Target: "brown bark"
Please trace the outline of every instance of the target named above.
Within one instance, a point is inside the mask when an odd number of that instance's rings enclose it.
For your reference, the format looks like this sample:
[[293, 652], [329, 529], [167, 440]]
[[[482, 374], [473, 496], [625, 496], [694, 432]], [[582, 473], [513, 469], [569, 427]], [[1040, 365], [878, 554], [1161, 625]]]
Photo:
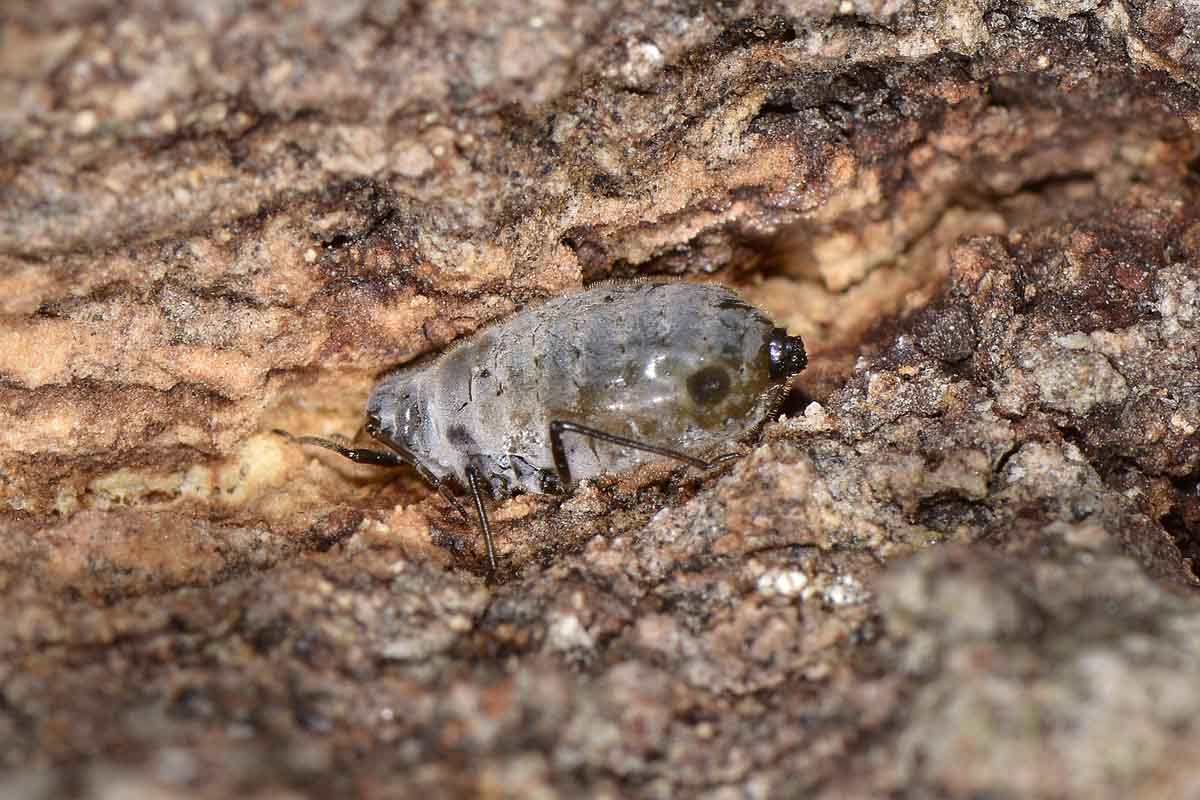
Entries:
[[[1180, 2], [708, 2], [548, 4], [498, 1], [475, 11], [450, 2], [10, 4], [0, 22], [0, 793], [16, 796], [448, 796], [1181, 797], [1196, 794], [1200, 609], [1191, 562], [1200, 552], [1200, 180], [1200, 13]], [[276, 438], [270, 430], [353, 435], [375, 377], [526, 305], [596, 279], [663, 274], [722, 280], [804, 336], [812, 358], [785, 411], [735, 465], [706, 476], [664, 466], [599, 480], [562, 499], [522, 496], [495, 509], [503, 580], [484, 584], [480, 541], [416, 476], [356, 467]]]

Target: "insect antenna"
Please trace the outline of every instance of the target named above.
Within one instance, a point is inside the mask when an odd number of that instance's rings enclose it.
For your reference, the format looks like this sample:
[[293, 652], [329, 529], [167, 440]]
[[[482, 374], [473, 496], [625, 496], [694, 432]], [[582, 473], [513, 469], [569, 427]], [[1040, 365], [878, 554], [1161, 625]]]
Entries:
[[444, 481], [438, 479], [429, 468], [405, 452], [389, 447], [389, 451], [381, 451], [368, 448], [356, 448], [345, 446], [343, 437], [325, 438], [307, 435], [297, 437], [282, 429], [273, 429], [272, 432], [296, 444], [318, 446], [336, 453], [356, 463], [388, 467], [412, 466], [426, 482], [436, 489], [441, 496], [467, 520], [471, 519], [465, 508], [446, 486]]
[[273, 429], [272, 432], [300, 445], [315, 445], [335, 452], [356, 463], [382, 466], [397, 467], [409, 463], [397, 453], [378, 451], [366, 448], [357, 448], [349, 447], [341, 441], [313, 436], [294, 436], [288, 432], [281, 429]]

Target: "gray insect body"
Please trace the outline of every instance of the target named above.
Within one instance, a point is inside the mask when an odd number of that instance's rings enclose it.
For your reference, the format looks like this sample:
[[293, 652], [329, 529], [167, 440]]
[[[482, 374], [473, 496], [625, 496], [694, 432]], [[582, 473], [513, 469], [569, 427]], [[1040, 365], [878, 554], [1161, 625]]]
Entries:
[[303, 436], [300, 441], [327, 447], [360, 462], [383, 464], [411, 463], [459, 509], [463, 509], [444, 486], [451, 479], [470, 488], [494, 569], [490, 526], [479, 494], [482, 485], [496, 498], [522, 491], [547, 493], [565, 490], [573, 481], [667, 457], [705, 468], [714, 449], [751, 435], [778, 406], [789, 377], [807, 364], [803, 344], [727, 289], [711, 285], [680, 283], [605, 284], [549, 301], [478, 333], [428, 364], [402, 368], [381, 378], [368, 400], [366, 431], [390, 451], [352, 450], [326, 440]]
[[[515, 490], [545, 492], [558, 484], [550, 432], [553, 420], [573, 421], [618, 436], [702, 455], [754, 431], [776, 407], [784, 383], [771, 377], [769, 343], [780, 335], [770, 321], [727, 289], [707, 284], [609, 284], [555, 299], [479, 333], [427, 366], [404, 369], [382, 378], [369, 399], [367, 413], [382, 441], [399, 446], [425, 463], [437, 478], [453, 477], [466, 484], [467, 468], [474, 466], [496, 497], [507, 496]], [[573, 436], [564, 444], [571, 477], [581, 479], [624, 469], [660, 456], [592, 438]]]

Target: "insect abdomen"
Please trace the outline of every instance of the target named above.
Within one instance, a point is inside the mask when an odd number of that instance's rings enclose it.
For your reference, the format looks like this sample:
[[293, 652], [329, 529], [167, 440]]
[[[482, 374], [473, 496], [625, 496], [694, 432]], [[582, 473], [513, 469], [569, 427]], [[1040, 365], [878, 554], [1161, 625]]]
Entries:
[[[490, 346], [473, 350], [476, 373], [468, 406], [461, 411], [478, 432], [477, 443], [553, 472], [548, 430], [551, 420], [570, 421], [656, 445], [704, 452], [744, 437], [760, 425], [773, 403], [765, 396], [772, 385], [764, 345], [772, 327], [762, 315], [720, 287], [680, 283], [607, 285], [555, 300], [492, 329]], [[657, 458], [628, 448], [574, 436], [566, 445], [574, 477], [585, 478]], [[538, 491], [538, 487], [513, 475], [527, 490]], [[458, 381], [462, 374], [457, 369], [443, 381]]]

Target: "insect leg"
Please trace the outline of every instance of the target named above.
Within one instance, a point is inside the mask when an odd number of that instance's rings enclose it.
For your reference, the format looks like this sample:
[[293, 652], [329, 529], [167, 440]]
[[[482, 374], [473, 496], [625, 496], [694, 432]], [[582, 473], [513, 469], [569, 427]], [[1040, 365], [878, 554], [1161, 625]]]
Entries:
[[570, 468], [562, 438], [563, 433], [574, 433], [632, 449], [662, 456], [705, 470], [738, 457], [736, 453], [723, 454], [708, 461], [666, 448], [641, 442], [569, 421], [553, 420], [550, 424], [549, 434], [552, 454], [559, 477], [564, 488], [569, 487], [571, 483]]
[[465, 473], [484, 536], [486, 552], [489, 564], [489, 569], [493, 574], [496, 570], [496, 562], [490, 523], [483, 503], [480, 486], [480, 478], [478, 470], [474, 465], [467, 465]]
[[465, 519], [469, 520], [470, 516], [458, 499], [449, 491], [446, 480], [437, 478], [425, 465], [412, 460], [411, 464], [423, 479], [427, 482]]

